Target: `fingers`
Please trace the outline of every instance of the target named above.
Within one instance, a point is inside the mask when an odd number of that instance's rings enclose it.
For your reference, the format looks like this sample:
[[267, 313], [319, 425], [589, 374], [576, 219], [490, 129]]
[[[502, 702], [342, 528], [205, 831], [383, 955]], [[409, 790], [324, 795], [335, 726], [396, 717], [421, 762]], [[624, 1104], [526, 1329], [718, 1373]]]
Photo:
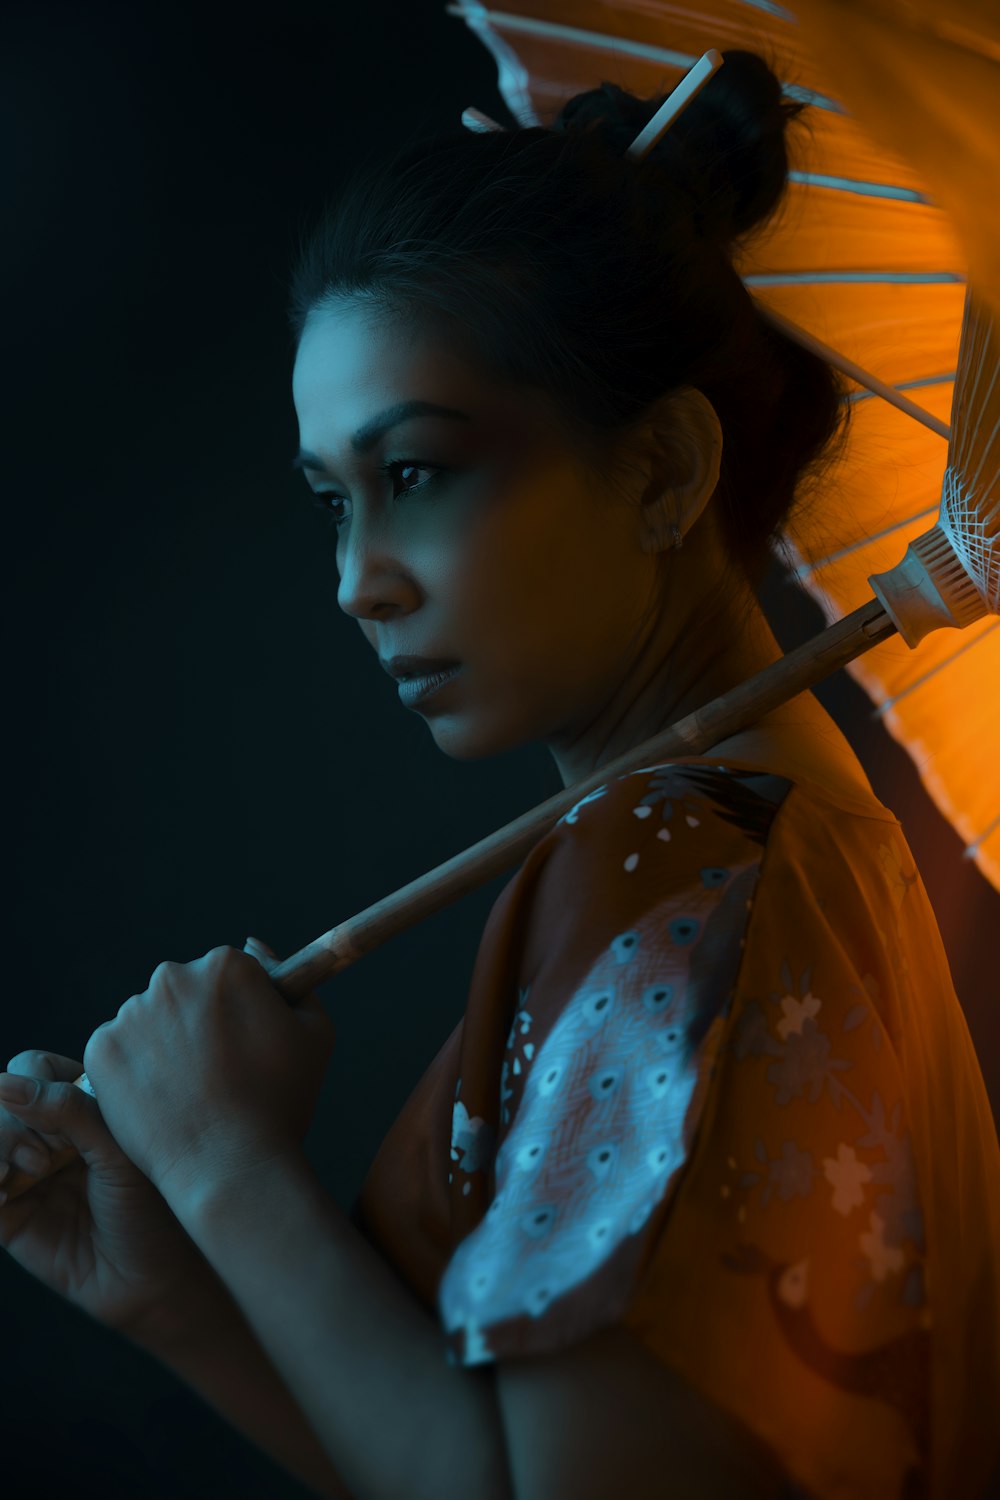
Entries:
[[244, 950], [258, 961], [265, 972], [269, 973], [277, 966], [279, 961], [273, 951], [260, 940], [253, 937], [248, 937], [244, 945]]
[[[315, 1019], [319, 1027], [319, 1031], [331, 1048], [335, 1043], [335, 1030], [317, 993], [313, 991], [295, 1003], [296, 1012]], [[271, 948], [261, 940], [251, 936], [246, 939], [244, 950], [259, 960], [265, 971], [269, 973], [278, 965], [279, 961]]]
[[[316, 1026], [318, 1035], [332, 1051], [336, 1038], [335, 1029], [317, 993], [314, 990], [295, 1003], [295, 1011], [308, 1018], [306, 1025]], [[271, 948], [255, 937], [248, 937], [243, 949], [257, 959], [268, 974], [278, 965], [279, 961]]]
[[28, 1049], [19, 1053], [7, 1063], [6, 1071], [13, 1074], [44, 1079], [50, 1081], [63, 1081], [72, 1082], [84, 1072], [83, 1062], [65, 1056], [35, 1049]]
[[[50, 1144], [17, 1114], [0, 1108], [0, 1188], [4, 1187], [9, 1171], [10, 1163], [36, 1175], [46, 1170], [51, 1160]], [[41, 1152], [41, 1165], [22, 1154], [26, 1147]]]
[[[96, 1099], [70, 1081], [49, 1081], [38, 1077], [39, 1065], [34, 1069], [8, 1067], [7, 1071], [34, 1078], [37, 1086], [35, 1099], [30, 1104], [4, 1099], [3, 1109], [57, 1148], [70, 1144], [89, 1165], [97, 1165], [106, 1160], [110, 1149], [117, 1154], [118, 1149], [101, 1115]], [[10, 1062], [17, 1063], [26, 1055], [55, 1059], [66, 1073], [72, 1070], [74, 1079], [84, 1070], [77, 1061], [50, 1054], [20, 1054]]]
[[[46, 1081], [62, 1081], [71, 1083], [83, 1073], [83, 1064], [79, 1060], [37, 1049], [27, 1049], [10, 1058], [5, 1071], [13, 1075]], [[25, 1142], [30, 1142], [50, 1156], [51, 1150], [59, 1150], [65, 1144], [62, 1136], [46, 1136], [46, 1126], [35, 1116], [34, 1111], [22, 1108], [9, 1111], [11, 1121], [15, 1120]], [[20, 1161], [14, 1156], [14, 1163], [29, 1171], [28, 1161]]]
[[272, 948], [261, 940], [252, 936], [247, 938], [244, 947], [244, 951], [252, 952], [255, 957], [265, 955], [275, 960], [277, 956]]

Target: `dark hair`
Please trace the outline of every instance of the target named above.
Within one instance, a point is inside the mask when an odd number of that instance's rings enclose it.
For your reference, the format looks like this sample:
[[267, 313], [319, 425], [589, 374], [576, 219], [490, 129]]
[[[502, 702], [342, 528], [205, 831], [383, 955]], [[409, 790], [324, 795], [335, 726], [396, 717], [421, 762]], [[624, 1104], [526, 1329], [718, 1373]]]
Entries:
[[730, 552], [755, 587], [763, 576], [774, 539], [805, 490], [842, 452], [851, 408], [837, 370], [766, 322], [732, 263], [749, 239], [776, 218], [788, 181], [787, 124], [810, 106], [787, 100], [771, 64], [756, 52], [726, 51], [723, 66], [641, 162], [624, 153], [667, 94], [641, 101], [610, 81], [566, 101], [552, 125], [477, 133], [460, 126], [363, 160], [302, 243], [291, 275], [288, 317], [296, 350], [310, 312], [342, 297], [417, 324], [430, 313], [451, 318], [495, 376], [545, 390], [568, 435], [602, 478], [614, 485], [625, 441], [654, 401], [680, 386], [695, 386], [713, 403], [723, 431], [723, 450], [716, 502]]

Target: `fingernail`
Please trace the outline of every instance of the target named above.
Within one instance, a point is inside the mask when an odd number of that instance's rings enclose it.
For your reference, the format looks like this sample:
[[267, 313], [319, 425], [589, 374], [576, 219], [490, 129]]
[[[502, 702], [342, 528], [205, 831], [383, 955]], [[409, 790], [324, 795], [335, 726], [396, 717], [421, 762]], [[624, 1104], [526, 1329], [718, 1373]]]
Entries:
[[261, 957], [269, 959], [274, 959], [275, 955], [268, 945], [261, 940], [252, 937], [248, 937], [247, 944], [253, 952]]
[[49, 1166], [49, 1158], [40, 1150], [34, 1146], [20, 1145], [12, 1153], [11, 1158], [16, 1164], [34, 1175], [39, 1175], [47, 1170]]

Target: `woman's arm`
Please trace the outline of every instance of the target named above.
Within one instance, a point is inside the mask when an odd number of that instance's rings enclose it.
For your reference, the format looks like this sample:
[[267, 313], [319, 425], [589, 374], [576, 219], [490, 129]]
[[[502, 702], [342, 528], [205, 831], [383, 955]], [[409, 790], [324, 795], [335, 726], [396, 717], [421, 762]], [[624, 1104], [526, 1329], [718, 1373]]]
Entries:
[[[327, 1454], [330, 1473], [341, 1486], [324, 1492], [376, 1500], [512, 1500], [507, 1455], [493, 1372], [448, 1364], [445, 1335], [435, 1318], [333, 1200], [300, 1152], [261, 1157], [244, 1171], [216, 1172], [209, 1159], [167, 1201], [232, 1297], [248, 1327]], [[167, 1360], [190, 1383], [205, 1382], [214, 1404], [233, 1399], [230, 1379], [240, 1390], [240, 1422], [246, 1416], [248, 1436], [259, 1443], [258, 1411], [276, 1445], [283, 1440], [282, 1423], [274, 1421], [263, 1376], [247, 1385], [242, 1358], [231, 1328], [224, 1336], [197, 1333]], [[302, 1452], [296, 1443], [280, 1450], [290, 1455]]]
[[318, 1438], [262, 1348], [224, 1284], [217, 1278], [184, 1306], [184, 1331], [167, 1323], [122, 1332], [128, 1341], [168, 1368], [249, 1441], [316, 1494], [334, 1500], [354, 1500]]

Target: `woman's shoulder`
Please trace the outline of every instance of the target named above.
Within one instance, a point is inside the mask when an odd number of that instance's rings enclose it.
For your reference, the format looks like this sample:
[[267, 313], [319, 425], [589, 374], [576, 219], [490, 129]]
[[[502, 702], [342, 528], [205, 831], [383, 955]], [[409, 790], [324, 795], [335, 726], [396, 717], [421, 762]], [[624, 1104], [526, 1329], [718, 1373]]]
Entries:
[[878, 800], [856, 758], [843, 755], [830, 738], [801, 731], [778, 733], [772, 724], [715, 745], [705, 754], [656, 758], [585, 793], [538, 845], [525, 871], [530, 888], [543, 873], [564, 906], [575, 891], [582, 901], [592, 884], [605, 892], [615, 870], [623, 872], [635, 901], [663, 898], [722, 881], [726, 873], [756, 878], [767, 867], [770, 885], [783, 889], [791, 869], [808, 882], [808, 871], [823, 867], [854, 870], [859, 880], [868, 868], [878, 869], [901, 837], [898, 818]]
[[882, 803], [868, 784], [828, 766], [812, 765], [797, 757], [772, 755], [732, 754], [718, 754], [672, 758], [655, 768], [665, 773], [674, 772], [682, 775], [687, 771], [719, 771], [741, 780], [770, 778], [774, 783], [784, 783], [789, 794], [794, 792], [796, 801], [807, 800], [813, 803], [818, 811], [825, 809], [829, 814], [843, 813], [893, 824], [899, 823], [895, 814]]
[[[866, 777], [855, 775], [849, 766], [840, 766], [786, 749], [762, 748], [756, 753], [749, 746], [737, 754], [729, 749], [698, 755], [679, 755], [646, 765], [616, 778], [619, 787], [627, 784], [632, 795], [638, 781], [650, 780], [650, 793], [665, 797], [672, 791], [718, 803], [722, 816], [734, 796], [772, 803], [774, 812], [793, 794], [796, 805], [806, 800], [815, 815], [823, 815], [834, 821], [846, 814], [898, 825], [896, 815], [878, 799]], [[574, 823], [581, 806], [603, 796], [610, 788], [606, 785], [582, 799], [564, 821]]]
[[800, 794], [835, 806], [847, 812], [891, 822], [897, 821], [876, 795], [858, 757], [829, 714], [807, 693], [764, 721], [713, 746], [704, 756], [690, 758], [704, 763], [762, 772], [783, 777], [796, 787]]

